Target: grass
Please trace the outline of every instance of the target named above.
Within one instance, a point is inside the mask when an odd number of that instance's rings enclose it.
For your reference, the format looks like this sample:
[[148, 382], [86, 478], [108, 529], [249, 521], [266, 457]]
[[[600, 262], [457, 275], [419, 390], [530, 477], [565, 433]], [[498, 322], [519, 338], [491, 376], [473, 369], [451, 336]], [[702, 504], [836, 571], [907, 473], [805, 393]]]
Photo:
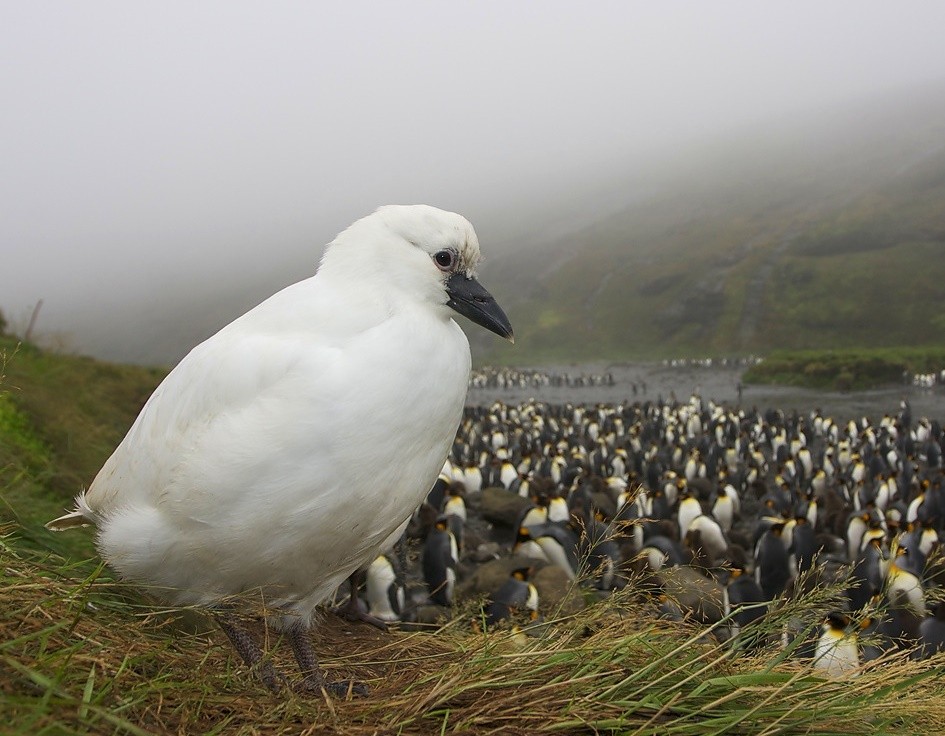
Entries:
[[[937, 143], [905, 155], [910, 143], [895, 151], [874, 145], [842, 155], [810, 156], [812, 140], [803, 142], [804, 155], [766, 167], [770, 152], [740, 160], [754, 172], [742, 178], [733, 174], [731, 157], [723, 157], [695, 177], [689, 169], [682, 179], [578, 232], [552, 239], [541, 248], [503, 254], [494, 269], [484, 268], [484, 280], [509, 313], [518, 339], [513, 351], [494, 341], [479, 343], [483, 361], [495, 365], [573, 362], [649, 360], [671, 355], [766, 354], [777, 348], [854, 348], [865, 345], [919, 345], [945, 342], [945, 319], [936, 308], [945, 296], [945, 157]], [[879, 167], [875, 156], [887, 157]]]
[[847, 391], [868, 389], [903, 382], [903, 377], [918, 373], [938, 372], [945, 368], [945, 349], [939, 346], [916, 347], [829, 350], [775, 351], [761, 363], [750, 367], [742, 378], [747, 383], [792, 385], [809, 388]]
[[[9, 734], [75, 733], [382, 734], [474, 733], [479, 734], [580, 734], [600, 733], [723, 734], [936, 732], [945, 713], [941, 682], [943, 660], [878, 662], [850, 680], [824, 680], [804, 662], [787, 660], [779, 649], [765, 649], [750, 655], [706, 641], [702, 628], [656, 619], [649, 603], [623, 593], [572, 616], [555, 619], [522, 648], [504, 633], [476, 634], [468, 627], [470, 608], [436, 632], [380, 632], [327, 617], [315, 635], [317, 649], [331, 677], [355, 677], [372, 687], [372, 696], [347, 701], [267, 692], [240, 663], [221, 633], [210, 627], [194, 627], [185, 612], [155, 610], [134, 591], [115, 581], [94, 561], [75, 562], [19, 544], [15, 528], [7, 528], [0, 541], [3, 568], [0, 586], [0, 702]], [[772, 633], [804, 611], [820, 611], [831, 594], [820, 588], [813, 598], [796, 601], [771, 616], [767, 626]], [[270, 636], [276, 665], [290, 672], [288, 648]]]
[[89, 484], [98, 470], [127, 431], [141, 407], [166, 372], [160, 369], [109, 364], [86, 357], [53, 354], [8, 336], [0, 336], [0, 522], [11, 521], [18, 524], [24, 541], [37, 540], [61, 553], [87, 558], [93, 554], [92, 546], [84, 535], [62, 535], [50, 541], [42, 525], [68, 507], [78, 491]]

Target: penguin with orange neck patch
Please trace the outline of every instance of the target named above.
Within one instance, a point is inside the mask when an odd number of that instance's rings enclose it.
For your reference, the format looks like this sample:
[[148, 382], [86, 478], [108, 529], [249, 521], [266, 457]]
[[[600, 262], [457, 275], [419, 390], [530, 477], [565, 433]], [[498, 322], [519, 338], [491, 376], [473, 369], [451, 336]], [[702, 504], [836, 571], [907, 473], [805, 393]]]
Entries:
[[527, 611], [530, 620], [537, 618], [538, 613], [539, 597], [537, 589], [529, 580], [532, 571], [532, 567], [520, 567], [512, 570], [508, 578], [493, 595], [484, 612], [486, 626], [491, 627], [504, 620], [513, 617], [522, 610]]

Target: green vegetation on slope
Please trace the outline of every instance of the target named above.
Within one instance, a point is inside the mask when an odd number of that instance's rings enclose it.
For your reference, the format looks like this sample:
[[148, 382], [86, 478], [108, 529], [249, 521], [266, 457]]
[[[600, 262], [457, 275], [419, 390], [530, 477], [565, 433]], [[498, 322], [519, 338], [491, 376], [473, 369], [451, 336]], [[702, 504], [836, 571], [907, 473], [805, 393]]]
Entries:
[[15, 520], [21, 527], [21, 534], [33, 539], [41, 538], [60, 549], [82, 556], [92, 555], [88, 535], [59, 535], [53, 538], [42, 528], [43, 524], [70, 506], [75, 495], [88, 484], [131, 425], [140, 408], [165, 374], [161, 370], [109, 364], [84, 357], [51, 354], [6, 336], [0, 336], [0, 514], [0, 520]]
[[749, 368], [742, 377], [746, 383], [789, 385], [808, 388], [846, 391], [867, 389], [903, 382], [904, 378], [916, 373], [936, 372], [945, 368], [945, 347], [933, 346], [922, 348], [894, 348], [833, 350], [777, 351], [760, 363]]
[[628, 197], [628, 208], [562, 239], [495, 258], [496, 269], [483, 275], [512, 318], [517, 338], [514, 350], [481, 341], [479, 352], [484, 362], [525, 364], [762, 354], [781, 349], [889, 347], [945, 343], [945, 212], [945, 152], [941, 144], [945, 110], [940, 103], [910, 126], [881, 127], [866, 135], [838, 133], [834, 139], [768, 138], [753, 148], [739, 143], [655, 181], [646, 197]]
[[[778, 260], [776, 277], [771, 280], [763, 302], [763, 339], [756, 342], [760, 352], [780, 348], [828, 348], [898, 346], [945, 343], [945, 322], [939, 306], [945, 302], [945, 184], [919, 189], [915, 176], [904, 177], [859, 198], [821, 220], [794, 239]], [[945, 158], [938, 159], [938, 166], [945, 175]]]

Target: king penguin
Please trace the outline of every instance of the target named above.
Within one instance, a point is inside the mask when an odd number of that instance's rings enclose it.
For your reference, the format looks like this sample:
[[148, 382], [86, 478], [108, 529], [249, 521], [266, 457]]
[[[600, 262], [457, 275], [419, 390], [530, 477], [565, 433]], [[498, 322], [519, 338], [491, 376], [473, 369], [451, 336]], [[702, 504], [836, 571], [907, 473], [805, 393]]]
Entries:
[[750, 576], [746, 574], [743, 566], [739, 564], [732, 567], [728, 583], [724, 590], [724, 612], [726, 616], [732, 614], [732, 637], [736, 636], [747, 626], [764, 615], [767, 611], [766, 598], [758, 583]]
[[366, 595], [370, 615], [382, 621], [389, 622], [400, 621], [405, 605], [405, 594], [403, 584], [391, 561], [387, 556], [382, 554], [377, 557], [367, 569]]
[[456, 581], [456, 567], [458, 560], [458, 547], [454, 536], [449, 528], [449, 522], [447, 516], [440, 516], [429, 533], [424, 546], [422, 564], [424, 579], [428, 587], [431, 600], [440, 605], [448, 607], [452, 605], [453, 593]]
[[782, 593], [790, 577], [789, 560], [787, 551], [782, 543], [781, 536], [784, 525], [781, 521], [774, 524], [766, 531], [762, 535], [755, 549], [756, 580], [764, 593], [766, 600], [772, 600]]
[[487, 626], [492, 626], [499, 622], [515, 615], [521, 608], [529, 611], [529, 618], [533, 620], [538, 615], [539, 597], [537, 589], [533, 583], [529, 582], [529, 578], [532, 571], [530, 567], [520, 567], [511, 571], [509, 577], [493, 595], [485, 610], [485, 622]]
[[847, 676], [853, 673], [859, 667], [859, 655], [856, 634], [849, 630], [851, 620], [844, 614], [836, 611], [828, 614], [825, 621], [815, 649], [814, 668], [820, 672], [830, 677], [837, 678]]
[[945, 651], [945, 601], [939, 601], [936, 605], [933, 616], [922, 621], [919, 628], [920, 642], [917, 657], [926, 658]]

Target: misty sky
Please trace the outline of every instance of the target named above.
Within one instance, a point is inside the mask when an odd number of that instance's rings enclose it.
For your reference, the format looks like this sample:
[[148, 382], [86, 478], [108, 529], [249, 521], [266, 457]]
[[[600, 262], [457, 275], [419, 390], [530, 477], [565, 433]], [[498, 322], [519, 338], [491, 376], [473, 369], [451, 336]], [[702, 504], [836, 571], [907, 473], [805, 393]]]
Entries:
[[[0, 307], [16, 326], [23, 324], [33, 302], [45, 299], [39, 332], [62, 332], [80, 351], [153, 361], [179, 358], [149, 353], [140, 323], [181, 299], [242, 289], [248, 306], [272, 291], [313, 271], [322, 246], [351, 221], [385, 203], [424, 202], [459, 211], [473, 220], [488, 258], [491, 243], [506, 243], [511, 221], [516, 232], [541, 232], [542, 222], [515, 222], [515, 208], [620, 162], [677, 150], [750, 123], [945, 79], [945, 3], [939, 2], [468, 2], [50, 2], [0, 1]], [[100, 337], [102, 314], [108, 314], [110, 335], [129, 349], [105, 348]], [[221, 313], [219, 325], [237, 316]]]

